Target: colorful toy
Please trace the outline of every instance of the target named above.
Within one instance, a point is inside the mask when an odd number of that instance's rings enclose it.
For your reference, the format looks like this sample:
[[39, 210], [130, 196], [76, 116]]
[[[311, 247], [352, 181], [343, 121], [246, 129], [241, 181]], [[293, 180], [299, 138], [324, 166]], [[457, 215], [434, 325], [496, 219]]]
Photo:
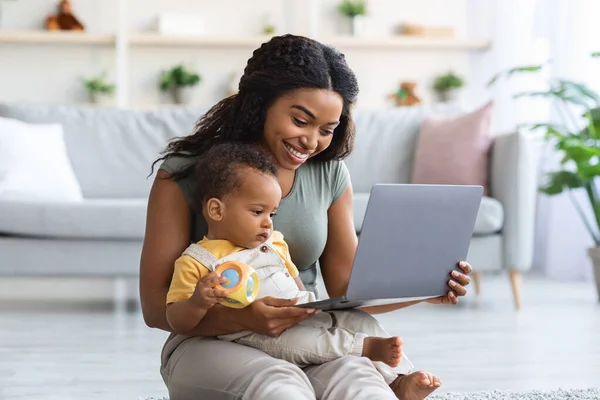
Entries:
[[228, 299], [220, 303], [224, 305], [233, 308], [243, 308], [249, 305], [255, 300], [258, 293], [259, 285], [259, 278], [255, 270], [247, 264], [236, 261], [228, 261], [218, 266], [216, 272], [228, 280], [226, 282], [215, 286], [216, 289], [223, 290], [229, 293]]

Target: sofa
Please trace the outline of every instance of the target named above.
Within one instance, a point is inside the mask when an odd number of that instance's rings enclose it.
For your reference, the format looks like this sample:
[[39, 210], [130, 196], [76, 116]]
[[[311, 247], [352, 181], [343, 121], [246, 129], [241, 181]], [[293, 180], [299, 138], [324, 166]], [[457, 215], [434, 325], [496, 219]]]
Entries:
[[[63, 127], [67, 154], [82, 192], [84, 200], [76, 202], [11, 200], [0, 200], [0, 276], [75, 276], [135, 279], [139, 272], [139, 258], [145, 228], [146, 204], [153, 177], [150, 167], [170, 138], [190, 133], [199, 116], [207, 110], [194, 108], [169, 108], [147, 111], [75, 106], [17, 103], [0, 104], [0, 116], [30, 123], [59, 123]], [[528, 270], [532, 266], [536, 189], [535, 142], [525, 134], [515, 132], [494, 136], [489, 167], [490, 193], [482, 201], [467, 259], [475, 267], [477, 284], [483, 272], [507, 270], [511, 279], [515, 303], [519, 307], [519, 274]], [[355, 110], [356, 132], [355, 151], [346, 160], [354, 190], [354, 214], [356, 229], [359, 234], [371, 186], [375, 183], [409, 183], [419, 125], [427, 116], [462, 112], [456, 108], [414, 107]]]

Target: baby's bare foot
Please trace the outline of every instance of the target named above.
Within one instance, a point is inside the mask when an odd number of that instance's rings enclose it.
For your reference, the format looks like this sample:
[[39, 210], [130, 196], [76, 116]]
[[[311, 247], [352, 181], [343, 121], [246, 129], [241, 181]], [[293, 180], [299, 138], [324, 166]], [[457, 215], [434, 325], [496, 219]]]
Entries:
[[434, 391], [441, 386], [441, 380], [430, 373], [422, 371], [418, 371], [408, 375], [399, 375], [398, 377], [390, 386], [399, 400], [423, 400]]
[[381, 337], [367, 337], [363, 344], [363, 351], [362, 355], [374, 361], [380, 361], [392, 367], [395, 367], [399, 365], [402, 352], [402, 346], [403, 342], [400, 337], [383, 338]]

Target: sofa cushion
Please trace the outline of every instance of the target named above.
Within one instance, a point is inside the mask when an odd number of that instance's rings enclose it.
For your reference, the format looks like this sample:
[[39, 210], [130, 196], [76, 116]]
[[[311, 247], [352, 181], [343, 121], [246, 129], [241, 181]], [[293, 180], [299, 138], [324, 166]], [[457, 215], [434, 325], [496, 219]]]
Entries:
[[0, 201], [0, 234], [5, 234], [38, 237], [46, 237], [72, 239], [105, 239], [140, 240], [144, 237], [147, 199], [86, 199], [81, 202], [73, 203], [62, 202], [20, 201]]
[[414, 165], [411, 183], [424, 184], [441, 184], [480, 185], [484, 187], [484, 194], [487, 194], [488, 174], [488, 154], [492, 144], [491, 125], [491, 120], [493, 112], [493, 103], [491, 102], [475, 111], [451, 118], [427, 118], [421, 126], [414, 156]]
[[[481, 236], [493, 234], [498, 232], [502, 229], [504, 217], [504, 212], [502, 204], [497, 200], [490, 197], [484, 196], [481, 202], [474, 229], [474, 236]], [[356, 231], [360, 233], [369, 198], [369, 193], [355, 193], [353, 199], [354, 222]]]
[[61, 124], [29, 124], [18, 120], [0, 117], [0, 199], [32, 199], [76, 202], [83, 200], [83, 195], [66, 150], [63, 130]]
[[350, 173], [354, 190], [358, 192], [369, 192], [372, 186], [377, 183], [408, 183], [411, 177], [413, 161], [413, 155], [421, 123], [427, 116], [450, 117], [462, 114], [466, 110], [459, 105], [451, 103], [447, 104], [441, 103], [433, 105], [379, 109], [358, 108], [353, 114], [356, 127], [354, 150], [345, 161]]
[[190, 134], [197, 120], [207, 110], [179, 108], [167, 108], [151, 111], [128, 110], [79, 106], [47, 105], [24, 103], [4, 104], [0, 103], [0, 117], [12, 118], [31, 123], [60, 123], [63, 127], [67, 152], [85, 198], [142, 198], [148, 195], [152, 179], [147, 178], [151, 171], [151, 165], [171, 138]]

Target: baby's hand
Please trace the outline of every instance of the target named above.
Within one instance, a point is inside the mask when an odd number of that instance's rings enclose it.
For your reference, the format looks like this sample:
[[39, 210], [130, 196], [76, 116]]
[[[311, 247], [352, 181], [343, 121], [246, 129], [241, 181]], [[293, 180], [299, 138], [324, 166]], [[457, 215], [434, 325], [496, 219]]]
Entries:
[[190, 300], [200, 307], [207, 309], [213, 307], [214, 305], [223, 301], [227, 298], [228, 293], [225, 291], [216, 289], [213, 287], [219, 283], [224, 283], [226, 279], [213, 272], [199, 279], [193, 294]]

